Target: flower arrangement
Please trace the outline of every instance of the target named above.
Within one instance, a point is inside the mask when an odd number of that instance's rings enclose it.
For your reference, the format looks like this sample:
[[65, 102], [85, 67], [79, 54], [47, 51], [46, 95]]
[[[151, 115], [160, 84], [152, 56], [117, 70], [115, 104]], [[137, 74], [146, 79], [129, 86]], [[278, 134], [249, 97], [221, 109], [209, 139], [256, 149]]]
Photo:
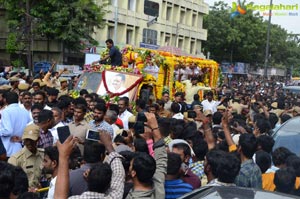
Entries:
[[[203, 82], [199, 83], [199, 85], [207, 86], [212, 87], [216, 87], [218, 82], [219, 74], [219, 66], [215, 61], [211, 60], [206, 60], [201, 58], [197, 58], [189, 56], [175, 56], [169, 52], [152, 50], [148, 49], [140, 48], [135, 48], [131, 46], [127, 45], [121, 50], [122, 54], [123, 64], [124, 65], [115, 67], [110, 65], [99, 64], [91, 65], [85, 65], [85, 70], [89, 72], [102, 72], [106, 70], [114, 70], [127, 73], [143, 74], [143, 81], [141, 84], [149, 82], [155, 86], [155, 92], [156, 98], [160, 99], [163, 91], [168, 90], [171, 97], [174, 92], [181, 91], [185, 91], [184, 85], [179, 82], [174, 82], [174, 68], [177, 66], [182, 67], [186, 67], [187, 65], [194, 64], [204, 73]], [[149, 74], [145, 73], [143, 69], [150, 61], [159, 67], [157, 78]], [[105, 56], [109, 52], [108, 49], [101, 53], [101, 57]]]

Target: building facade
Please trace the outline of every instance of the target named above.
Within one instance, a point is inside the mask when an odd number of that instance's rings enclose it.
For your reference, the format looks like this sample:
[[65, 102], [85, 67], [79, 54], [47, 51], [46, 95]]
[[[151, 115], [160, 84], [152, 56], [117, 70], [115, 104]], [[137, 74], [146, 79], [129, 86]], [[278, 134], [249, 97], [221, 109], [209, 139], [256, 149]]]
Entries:
[[203, 28], [203, 16], [208, 14], [209, 6], [202, 0], [143, 0], [111, 0], [106, 9], [110, 12], [106, 13], [105, 19], [108, 25], [103, 29], [99, 30], [92, 36], [98, 41], [101, 46], [105, 46], [105, 40], [109, 38], [113, 39], [116, 45], [121, 46], [128, 44], [138, 47], [157, 48], [163, 46], [175, 46], [180, 48], [185, 52], [192, 55], [201, 56], [202, 41], [207, 40], [207, 30]]

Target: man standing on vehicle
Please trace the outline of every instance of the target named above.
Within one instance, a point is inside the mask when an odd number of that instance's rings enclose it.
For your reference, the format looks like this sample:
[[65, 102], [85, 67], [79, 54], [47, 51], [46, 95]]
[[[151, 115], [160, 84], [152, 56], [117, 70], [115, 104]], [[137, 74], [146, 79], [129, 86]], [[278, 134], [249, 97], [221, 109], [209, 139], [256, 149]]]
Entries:
[[92, 64], [101, 63], [101, 65], [105, 61], [107, 62], [110, 57], [110, 65], [115, 66], [121, 66], [122, 64], [122, 55], [118, 49], [114, 46], [114, 43], [112, 39], [107, 39], [105, 43], [106, 43], [108, 50], [109, 48], [109, 53], [102, 58], [98, 61], [93, 62]]

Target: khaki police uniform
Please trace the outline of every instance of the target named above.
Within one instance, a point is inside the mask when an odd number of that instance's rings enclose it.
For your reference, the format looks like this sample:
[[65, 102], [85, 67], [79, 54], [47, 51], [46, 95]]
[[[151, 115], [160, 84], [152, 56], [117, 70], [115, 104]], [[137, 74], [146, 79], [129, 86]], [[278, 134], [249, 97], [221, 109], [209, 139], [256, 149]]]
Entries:
[[63, 95], [68, 95], [68, 88], [65, 88], [63, 91], [60, 87], [58, 90], [59, 90], [58, 98]]
[[[33, 187], [37, 188], [39, 186], [42, 170], [43, 165], [42, 164], [44, 156], [44, 149], [38, 148], [35, 154], [28, 150], [26, 146], [24, 146], [21, 150], [13, 155], [8, 159], [8, 163], [12, 164], [13, 165], [21, 167], [27, 175], [29, 183], [29, 187]], [[40, 130], [38, 126], [34, 124], [29, 124], [31, 125], [26, 126], [23, 133], [22, 140], [29, 139], [37, 142], [39, 138], [39, 130]]]
[[[68, 95], [68, 87], [67, 87], [64, 89], [61, 88], [61, 87], [57, 90], [59, 90], [58, 98], [63, 95]], [[60, 83], [64, 82], [68, 82], [69, 81], [65, 78], [61, 78], [60, 81]]]
[[23, 147], [23, 149], [13, 155], [8, 159], [8, 163], [9, 163], [16, 166], [20, 166], [24, 171], [27, 175], [29, 183], [29, 187], [38, 187], [40, 183], [40, 179], [42, 170], [42, 163], [44, 156], [44, 149], [38, 148], [36, 154], [31, 153], [26, 147]]

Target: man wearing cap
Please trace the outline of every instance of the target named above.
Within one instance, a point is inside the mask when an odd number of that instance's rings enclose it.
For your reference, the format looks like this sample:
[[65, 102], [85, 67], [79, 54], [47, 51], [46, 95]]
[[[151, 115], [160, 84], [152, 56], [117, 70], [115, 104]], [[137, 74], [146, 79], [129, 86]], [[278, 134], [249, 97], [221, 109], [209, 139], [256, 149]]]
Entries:
[[10, 91], [13, 92], [17, 93], [18, 95], [20, 92], [18, 88], [19, 82], [19, 78], [17, 77], [12, 77], [8, 80], [10, 80], [11, 87], [12, 87]]
[[42, 164], [43, 159], [44, 155], [44, 150], [40, 148], [37, 148], [37, 143], [39, 139], [39, 128], [36, 124], [31, 124], [26, 127], [23, 134], [22, 139], [24, 146], [21, 150], [13, 155], [8, 159], [8, 163], [12, 164], [13, 165], [21, 167], [25, 172], [27, 175], [29, 183], [29, 187], [33, 187], [36, 188], [40, 186], [39, 181], [40, 181]]
[[28, 91], [29, 87], [29, 84], [25, 83], [19, 83], [18, 88], [20, 92]]
[[63, 95], [68, 95], [68, 80], [65, 78], [61, 78], [60, 81], [61, 86], [59, 90], [59, 93], [58, 98]]

